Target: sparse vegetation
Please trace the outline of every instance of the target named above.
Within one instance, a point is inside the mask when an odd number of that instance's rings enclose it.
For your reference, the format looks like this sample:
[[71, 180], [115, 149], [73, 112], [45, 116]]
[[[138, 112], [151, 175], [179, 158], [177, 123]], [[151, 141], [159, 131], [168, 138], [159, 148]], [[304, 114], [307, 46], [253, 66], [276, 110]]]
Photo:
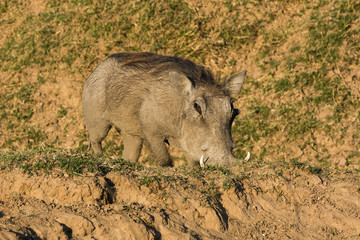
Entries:
[[[248, 163], [263, 162], [279, 152], [287, 154], [287, 146], [301, 144], [300, 148], [313, 164], [317, 164], [315, 155], [329, 156], [328, 168], [334, 167], [335, 154], [328, 152], [326, 144], [321, 146], [320, 139], [335, 138], [339, 151], [344, 143], [343, 139], [352, 129], [359, 129], [359, 121], [351, 121], [360, 106], [355, 83], [347, 80], [346, 76], [357, 78], [349, 67], [359, 62], [359, 31], [356, 27], [360, 5], [352, 1], [333, 1], [297, 2], [299, 11], [290, 10], [296, 19], [280, 20], [279, 9], [286, 9], [292, 4], [279, 1], [271, 2], [272, 9], [264, 10], [256, 18], [252, 15], [264, 4], [250, 1], [228, 1], [210, 3], [212, 10], [224, 8], [226, 13], [216, 19], [195, 9], [193, 5], [186, 2], [172, 0], [160, 2], [153, 1], [143, 2], [138, 1], [97, 3], [89, 1], [44, 2], [38, 13], [33, 9], [31, 4], [8, 1], [1, 7], [2, 25], [14, 26], [7, 32], [1, 48], [1, 62], [3, 94], [0, 99], [3, 139], [0, 143], [4, 149], [16, 150], [19, 145], [30, 149], [37, 146], [61, 146], [75, 121], [74, 111], [81, 112], [81, 105], [70, 105], [56, 100], [58, 108], [55, 117], [66, 123], [62, 129], [65, 134], [44, 132], [44, 123], [39, 123], [38, 118], [47, 111], [34, 104], [43, 102], [38, 93], [40, 87], [58, 84], [60, 68], [77, 77], [77, 87], [81, 84], [93, 68], [110, 53], [121, 51], [149, 51], [167, 54], [176, 54], [213, 68], [216, 74], [227, 75], [248, 67], [249, 77], [238, 104], [243, 112], [238, 118], [232, 130], [237, 146], [234, 153], [242, 159], [247, 151], [251, 151], [253, 160]], [[120, 142], [109, 138], [104, 148], [108, 154], [121, 154]], [[340, 153], [346, 158], [354, 154], [359, 148], [359, 134], [352, 134], [352, 150]], [[16, 21], [8, 15], [16, 9], [22, 9], [24, 15]], [[83, 140], [71, 135], [75, 140], [74, 148], [84, 149]], [[266, 151], [255, 147], [266, 138]], [[318, 118], [325, 107], [329, 113], [325, 119]], [[249, 58], [256, 60], [252, 66], [246, 62]], [[261, 75], [253, 73], [257, 69], [261, 70]], [[336, 137], [335, 131], [343, 133]], [[253, 48], [256, 54], [249, 55]], [[283, 140], [276, 141], [281, 135]], [[254, 43], [260, 43], [260, 49]], [[317, 148], [326, 149], [321, 152]]]

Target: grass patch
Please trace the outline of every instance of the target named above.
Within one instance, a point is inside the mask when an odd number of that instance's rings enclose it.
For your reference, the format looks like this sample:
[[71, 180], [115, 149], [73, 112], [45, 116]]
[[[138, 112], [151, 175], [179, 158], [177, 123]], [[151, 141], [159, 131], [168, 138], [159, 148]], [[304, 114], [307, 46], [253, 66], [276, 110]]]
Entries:
[[143, 168], [139, 165], [130, 163], [118, 158], [110, 158], [103, 156], [99, 156], [73, 151], [68, 152], [60, 149], [42, 148], [44, 149], [39, 149], [30, 151], [10, 152], [0, 152], [0, 163], [3, 169], [11, 170], [13, 168], [18, 168], [29, 174], [40, 174], [42, 173], [51, 174], [54, 170], [59, 169], [71, 175], [77, 175], [89, 172], [103, 174], [105, 174], [111, 171], [120, 172], [126, 172], [126, 173]]
[[[232, 129], [232, 133], [237, 146], [234, 152], [238, 158], [244, 158], [247, 152], [251, 151], [252, 159], [249, 164], [265, 165], [275, 155], [288, 154], [289, 145], [295, 144], [308, 154], [308, 160], [316, 164], [321, 158], [324, 169], [334, 167], [336, 155], [320, 151], [330, 147], [321, 141], [324, 136], [331, 137], [340, 151], [350, 128], [359, 128], [360, 110], [359, 94], [356, 85], [357, 73], [354, 69], [359, 64], [360, 48], [359, 44], [360, 38], [360, 4], [355, 1], [288, 1], [276, 0], [271, 2], [271, 9], [265, 2], [237, 1], [210, 2], [204, 7], [200, 3], [175, 0], [147, 1], [130, 0], [121, 2], [113, 1], [100, 2], [77, 0], [54, 1], [50, 0], [41, 1], [35, 12], [30, 2], [22, 3], [10, 0], [0, 4], [1, 25], [6, 27], [0, 50], [0, 66], [1, 74], [0, 89], [1, 148], [15, 150], [19, 148], [30, 150], [42, 146], [64, 147], [65, 136], [75, 140], [75, 148], [85, 150], [86, 134], [80, 130], [78, 120], [82, 121], [80, 99], [74, 99], [75, 104], [67, 104], [68, 99], [62, 98], [58, 85], [65, 83], [61, 75], [73, 76], [74, 81], [67, 85], [80, 93], [83, 82], [93, 69], [111, 53], [129, 51], [148, 51], [184, 57], [205, 65], [224, 77], [248, 67], [248, 77], [239, 99], [241, 112]], [[120, 155], [123, 149], [113, 135], [104, 144], [105, 152], [110, 155]], [[353, 150], [360, 149], [359, 132], [354, 130], [349, 141]], [[53, 136], [46, 136], [48, 126], [56, 126], [58, 120], [61, 130]], [[42, 114], [50, 116], [44, 121], [35, 121], [34, 117]], [[39, 113], [40, 109], [54, 109], [52, 113]], [[321, 118], [323, 110], [331, 111], [326, 118]], [[356, 161], [349, 161], [349, 167], [356, 165]], [[301, 146], [300, 141], [312, 143]], [[49, 108], [41, 104], [55, 104]], [[79, 96], [73, 92], [71, 96]]]

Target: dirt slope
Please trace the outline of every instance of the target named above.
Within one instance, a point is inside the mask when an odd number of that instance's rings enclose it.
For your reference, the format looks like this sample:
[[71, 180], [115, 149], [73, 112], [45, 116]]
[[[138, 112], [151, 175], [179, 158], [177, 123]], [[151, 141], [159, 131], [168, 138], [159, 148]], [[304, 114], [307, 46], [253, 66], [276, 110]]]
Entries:
[[[282, 178], [275, 177], [275, 170], [269, 170], [261, 177], [256, 173], [251, 173], [248, 178], [236, 181], [233, 187], [225, 188], [223, 184], [224, 177], [218, 173], [210, 172], [202, 179], [185, 175], [178, 169], [168, 169], [162, 172], [163, 176], [179, 180], [166, 182], [162, 180], [151, 182], [147, 185], [140, 185], [137, 179], [154, 174], [154, 169], [146, 169], [129, 175], [111, 173], [103, 176], [91, 174], [76, 177], [59, 174], [30, 176], [16, 170], [1, 172], [0, 186], [0, 239], [7, 239], [358, 239], [360, 230], [360, 193], [358, 187], [354, 185], [354, 180], [344, 178], [330, 181], [314, 175], [304, 174], [297, 176], [292, 172], [285, 172]], [[217, 175], [213, 183], [220, 196], [217, 200], [211, 200], [202, 189], [205, 182]], [[181, 180], [189, 180], [190, 185], [186, 188]]]

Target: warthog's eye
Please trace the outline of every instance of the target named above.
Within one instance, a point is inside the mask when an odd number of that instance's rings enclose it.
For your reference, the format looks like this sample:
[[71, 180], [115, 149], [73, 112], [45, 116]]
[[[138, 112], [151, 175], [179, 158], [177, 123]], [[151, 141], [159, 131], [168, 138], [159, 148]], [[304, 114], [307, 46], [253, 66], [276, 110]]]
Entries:
[[201, 108], [199, 104], [195, 102], [194, 104], [194, 108], [201, 116], [202, 112]]

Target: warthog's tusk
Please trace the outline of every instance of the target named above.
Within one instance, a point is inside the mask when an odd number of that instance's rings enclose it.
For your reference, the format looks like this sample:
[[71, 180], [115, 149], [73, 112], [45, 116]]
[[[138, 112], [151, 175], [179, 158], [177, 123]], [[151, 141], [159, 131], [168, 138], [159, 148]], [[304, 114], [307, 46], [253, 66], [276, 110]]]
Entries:
[[199, 162], [200, 162], [200, 166], [203, 168], [204, 168], [206, 163], [209, 159], [209, 157], [207, 157], [204, 161], [204, 156], [202, 155]]
[[248, 161], [250, 158], [250, 152], [248, 152], [246, 157], [245, 157], [244, 161]]

